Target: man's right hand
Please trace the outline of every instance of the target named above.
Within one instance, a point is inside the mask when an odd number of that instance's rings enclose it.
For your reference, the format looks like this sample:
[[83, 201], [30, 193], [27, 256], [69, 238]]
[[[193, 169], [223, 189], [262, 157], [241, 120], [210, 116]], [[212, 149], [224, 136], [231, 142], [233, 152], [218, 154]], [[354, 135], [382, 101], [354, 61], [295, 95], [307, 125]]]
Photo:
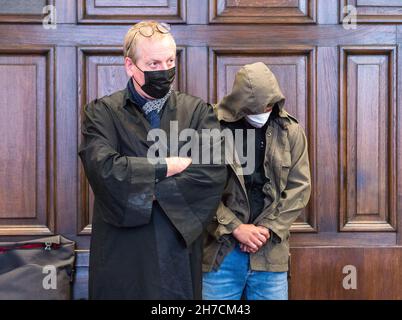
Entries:
[[180, 157], [167, 157], [169, 158], [165, 158], [167, 166], [167, 173], [166, 177], [169, 177], [176, 174], [180, 173], [186, 169], [192, 162], [192, 158]]
[[259, 250], [266, 242], [270, 238], [269, 230], [266, 228], [258, 226], [251, 224], [242, 224], [236, 228], [232, 233], [235, 238], [241, 243], [251, 248], [255, 252]]

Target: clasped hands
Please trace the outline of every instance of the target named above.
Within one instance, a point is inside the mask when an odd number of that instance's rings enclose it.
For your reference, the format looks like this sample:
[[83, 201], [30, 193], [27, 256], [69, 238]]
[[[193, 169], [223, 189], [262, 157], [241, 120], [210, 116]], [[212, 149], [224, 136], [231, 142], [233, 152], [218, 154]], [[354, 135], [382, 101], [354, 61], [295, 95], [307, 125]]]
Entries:
[[235, 238], [239, 241], [240, 245], [240, 249], [244, 252], [252, 253], [256, 253], [267, 241], [270, 237], [270, 231], [266, 227], [260, 226], [256, 226], [252, 224], [242, 224], [236, 228], [232, 233]]

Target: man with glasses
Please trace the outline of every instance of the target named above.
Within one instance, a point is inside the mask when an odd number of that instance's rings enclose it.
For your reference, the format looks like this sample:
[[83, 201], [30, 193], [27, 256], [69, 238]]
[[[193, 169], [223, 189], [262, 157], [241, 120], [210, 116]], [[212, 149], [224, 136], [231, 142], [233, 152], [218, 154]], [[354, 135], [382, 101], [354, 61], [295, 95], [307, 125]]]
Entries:
[[[172, 146], [166, 148], [166, 156], [155, 154], [160, 161], [154, 164], [149, 155], [152, 144], [148, 136], [152, 129], [160, 129], [170, 138], [173, 134], [170, 123], [175, 120], [179, 131], [188, 127], [199, 133], [203, 129], [220, 129], [219, 124], [210, 106], [199, 98], [175, 91], [172, 87], [175, 76], [176, 46], [168, 25], [150, 21], [143, 21], [133, 26], [126, 35], [124, 43], [124, 60], [126, 72], [130, 78], [125, 89], [93, 101], [84, 107], [82, 129], [83, 138], [79, 153], [87, 177], [95, 197], [93, 213], [89, 274], [89, 299], [201, 299], [202, 272], [201, 267], [203, 233], [219, 203], [226, 178], [226, 167], [222, 164], [193, 164], [191, 155], [179, 157]], [[178, 150], [185, 143], [178, 141]]]

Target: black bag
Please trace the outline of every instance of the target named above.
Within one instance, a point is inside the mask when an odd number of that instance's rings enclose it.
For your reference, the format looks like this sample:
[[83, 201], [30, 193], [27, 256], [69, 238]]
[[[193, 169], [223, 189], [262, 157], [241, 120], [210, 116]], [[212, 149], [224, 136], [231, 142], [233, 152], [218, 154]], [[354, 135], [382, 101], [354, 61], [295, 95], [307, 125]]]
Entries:
[[0, 242], [0, 300], [65, 300], [71, 298], [71, 283], [73, 279], [74, 256], [75, 242], [67, 239], [59, 235], [28, 241], [14, 242]]

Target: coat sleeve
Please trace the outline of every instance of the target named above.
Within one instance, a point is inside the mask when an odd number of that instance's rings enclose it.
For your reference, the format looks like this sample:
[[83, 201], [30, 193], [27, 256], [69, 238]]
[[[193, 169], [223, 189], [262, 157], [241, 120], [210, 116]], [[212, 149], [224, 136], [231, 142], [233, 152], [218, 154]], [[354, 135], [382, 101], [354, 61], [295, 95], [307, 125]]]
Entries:
[[239, 218], [226, 204], [228, 197], [233, 196], [227, 191], [231, 188], [228, 188], [229, 184], [234, 183], [232, 174], [236, 174], [228, 168], [228, 175], [226, 183], [222, 197], [216, 212], [216, 215], [213, 219], [212, 223], [208, 226], [207, 230], [218, 242], [222, 242], [228, 239], [234, 230], [239, 226], [244, 223]]
[[[175, 227], [179, 231], [188, 247], [203, 233], [215, 213], [220, 201], [226, 179], [226, 167], [224, 164], [224, 157], [222, 156], [222, 163], [196, 164], [192, 164], [185, 170], [179, 174], [167, 178], [157, 184], [155, 196], [158, 202]], [[211, 106], [202, 102], [199, 106], [199, 112], [195, 114], [196, 128], [200, 134], [203, 129], [216, 129], [220, 130], [220, 125], [214, 114]], [[211, 152], [215, 145], [212, 145], [203, 152]], [[222, 145], [222, 139], [218, 143]]]
[[[226, 205], [229, 198], [233, 198], [234, 196], [230, 191], [235, 187], [231, 185], [235, 183], [236, 178], [235, 177], [238, 173], [235, 171], [237, 167], [241, 167], [238, 159], [234, 159], [235, 169], [231, 169], [229, 164], [227, 164], [228, 173], [227, 178], [222, 197], [216, 212], [216, 216], [212, 218], [214, 219], [210, 224], [207, 229], [209, 234], [213, 236], [218, 242], [223, 242], [229, 240], [230, 236], [237, 227], [244, 223], [233, 210]], [[229, 141], [225, 141], [226, 145], [229, 149], [229, 154], [233, 153], [234, 146]]]
[[219, 242], [222, 242], [228, 239], [228, 236], [233, 233], [234, 230], [239, 226], [244, 223], [234, 214], [232, 210], [225, 206], [223, 202], [220, 202], [216, 214], [216, 219], [217, 227], [215, 224], [211, 224], [207, 231]]
[[280, 200], [275, 210], [275, 212], [263, 217], [256, 225], [261, 225], [273, 231], [280, 239], [280, 241], [286, 240], [289, 234], [289, 230], [292, 224], [300, 214], [302, 209], [306, 206], [310, 197], [311, 189], [311, 182], [307, 144], [307, 140], [302, 128], [299, 124], [293, 138], [293, 145], [291, 142], [291, 164], [286, 186], [284, 191], [280, 194]]
[[95, 195], [95, 199], [101, 207], [100, 211], [103, 220], [117, 227], [131, 227], [143, 225], [150, 222], [155, 184], [155, 166], [149, 163], [147, 158], [124, 156], [118, 152], [118, 139], [112, 116], [107, 106], [98, 99], [85, 106], [83, 113], [83, 118], [81, 131], [84, 138], [80, 146], [79, 153], [87, 178]]

